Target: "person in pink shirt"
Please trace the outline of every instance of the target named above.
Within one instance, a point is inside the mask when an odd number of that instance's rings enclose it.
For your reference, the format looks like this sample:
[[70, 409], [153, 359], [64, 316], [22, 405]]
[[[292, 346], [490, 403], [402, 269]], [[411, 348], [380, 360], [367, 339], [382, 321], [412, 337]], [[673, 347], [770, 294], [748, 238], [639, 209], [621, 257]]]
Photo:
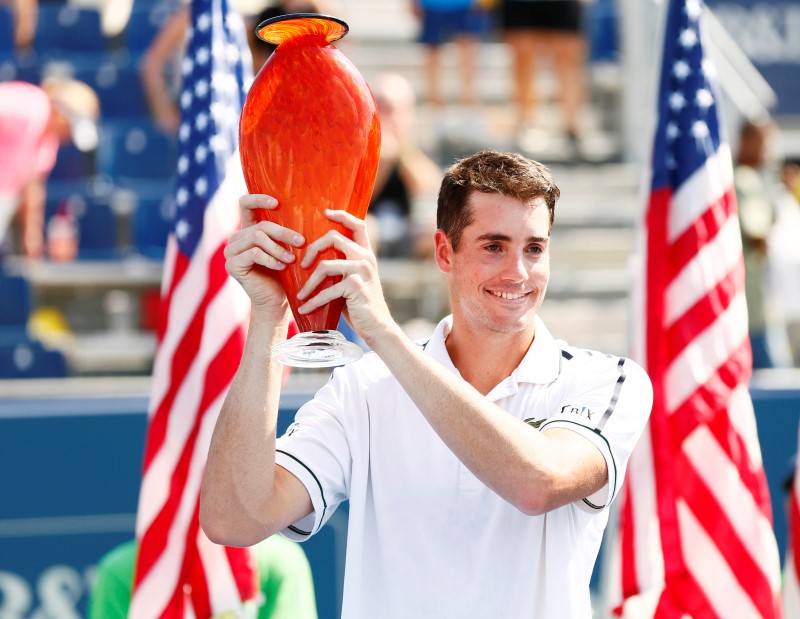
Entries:
[[46, 181], [55, 163], [60, 144], [72, 142], [81, 150], [92, 150], [97, 144], [96, 122], [99, 116], [99, 104], [95, 92], [84, 83], [68, 79], [48, 79], [40, 86], [24, 82], [11, 81], [0, 83], [0, 246], [5, 245], [14, 215], [19, 214], [20, 232], [19, 251], [28, 258], [40, 258], [43, 251], [43, 222], [46, 193]]

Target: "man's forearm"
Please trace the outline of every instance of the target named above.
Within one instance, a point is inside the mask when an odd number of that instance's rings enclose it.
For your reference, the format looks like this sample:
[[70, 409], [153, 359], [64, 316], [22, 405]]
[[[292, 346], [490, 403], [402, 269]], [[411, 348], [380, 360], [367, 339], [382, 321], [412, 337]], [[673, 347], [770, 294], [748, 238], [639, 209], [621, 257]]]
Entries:
[[239, 368], [224, 402], [213, 434], [201, 491], [201, 521], [206, 534], [214, 541], [219, 540], [229, 545], [252, 545], [270, 533], [268, 513], [275, 486], [275, 437], [281, 385], [282, 367], [271, 358], [272, 346], [285, 339], [288, 323], [284, 320], [277, 321], [254, 314], [251, 318], [247, 342]]
[[[482, 481], [499, 495], [525, 513], [541, 513], [591, 494], [605, 483], [603, 458], [590, 443], [576, 434], [564, 430], [541, 433], [501, 410], [466, 382], [454, 375], [420, 350], [400, 332], [376, 339], [372, 348], [384, 361], [435, 431], [455, 455]], [[593, 476], [582, 470], [582, 462], [588, 452], [600, 466]]]

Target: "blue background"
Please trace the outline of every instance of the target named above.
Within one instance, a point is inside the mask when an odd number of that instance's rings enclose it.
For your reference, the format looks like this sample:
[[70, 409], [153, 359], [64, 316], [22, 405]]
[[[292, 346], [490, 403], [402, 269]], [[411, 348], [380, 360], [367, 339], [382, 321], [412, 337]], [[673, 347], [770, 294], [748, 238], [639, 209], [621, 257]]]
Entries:
[[[85, 614], [87, 596], [96, 562], [107, 550], [133, 536], [146, 424], [146, 397], [47, 398], [19, 400], [0, 398], [0, 612], [16, 603], [19, 617], [28, 619], [38, 610], [47, 610], [50, 617], [72, 617]], [[800, 390], [753, 388], [752, 393], [773, 505], [776, 533], [782, 558], [786, 542], [786, 522], [781, 485], [787, 471], [787, 463], [796, 450], [800, 405]], [[324, 529], [303, 545], [313, 569], [320, 619], [334, 619], [339, 616], [346, 535], [346, 510], [340, 510]], [[284, 397], [279, 420], [279, 433], [290, 423], [297, 408], [309, 395]]]

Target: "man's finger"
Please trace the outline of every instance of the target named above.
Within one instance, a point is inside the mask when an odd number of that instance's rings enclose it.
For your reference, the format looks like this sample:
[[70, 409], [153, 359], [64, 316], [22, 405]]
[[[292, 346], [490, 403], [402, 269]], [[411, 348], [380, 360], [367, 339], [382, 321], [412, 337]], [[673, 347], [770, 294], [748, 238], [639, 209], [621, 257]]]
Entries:
[[370, 244], [365, 221], [356, 217], [347, 211], [341, 210], [326, 209], [325, 214], [329, 219], [344, 226], [353, 232], [353, 241], [362, 247], [369, 248]]
[[249, 194], [242, 196], [239, 200], [239, 204], [241, 216], [241, 227], [244, 228], [256, 223], [261, 220], [257, 215], [257, 210], [262, 209], [273, 209], [277, 207], [278, 203], [274, 197], [263, 194]]

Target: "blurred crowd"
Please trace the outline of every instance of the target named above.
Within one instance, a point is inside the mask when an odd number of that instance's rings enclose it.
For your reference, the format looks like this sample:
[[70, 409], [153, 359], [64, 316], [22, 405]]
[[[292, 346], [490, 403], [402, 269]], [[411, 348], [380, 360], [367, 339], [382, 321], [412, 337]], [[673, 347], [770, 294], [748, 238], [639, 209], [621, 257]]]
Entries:
[[[190, 4], [171, 0], [76, 0], [69, 3], [31, 0], [0, 0], [0, 19], [7, 26], [0, 49], [0, 255], [7, 267], [17, 258], [55, 263], [85, 259], [162, 258], [173, 207], [170, 183], [175, 164], [174, 140], [180, 124], [178, 97]], [[382, 146], [376, 185], [368, 214], [369, 228], [380, 259], [426, 261], [430, 256], [437, 188], [442, 170], [454, 157], [487, 146], [518, 151], [545, 162], [567, 165], [621, 160], [619, 149], [598, 155], [587, 148], [587, 136], [597, 129], [590, 76], [592, 64], [618, 62], [612, 1], [552, 0], [398, 0], [391, 3], [414, 32], [398, 36], [407, 62], [389, 62], [366, 75], [381, 113]], [[750, 122], [741, 132], [736, 174], [746, 266], [750, 328], [756, 368], [800, 365], [800, 260], [796, 238], [800, 224], [798, 164], [769, 147], [779, 133], [774, 123]], [[358, 18], [363, 5], [351, 0], [238, 0], [231, 3], [244, 16], [255, 73], [263, 66], [274, 48], [255, 36], [257, 24], [284, 13], [314, 12]], [[127, 327], [153, 331], [159, 285], [154, 282], [131, 299], [123, 292], [104, 298], [101, 313], [113, 306], [132, 313]], [[31, 302], [30, 322], [65, 330], [67, 321], [57, 308]], [[495, 93], [497, 74], [486, 79], [485, 63], [502, 67], [508, 92]], [[356, 51], [368, 34], [355, 31], [340, 43], [345, 54]], [[85, 21], [94, 29], [94, 36], [66, 31]], [[500, 50], [505, 61], [499, 64], [489, 58]]]

